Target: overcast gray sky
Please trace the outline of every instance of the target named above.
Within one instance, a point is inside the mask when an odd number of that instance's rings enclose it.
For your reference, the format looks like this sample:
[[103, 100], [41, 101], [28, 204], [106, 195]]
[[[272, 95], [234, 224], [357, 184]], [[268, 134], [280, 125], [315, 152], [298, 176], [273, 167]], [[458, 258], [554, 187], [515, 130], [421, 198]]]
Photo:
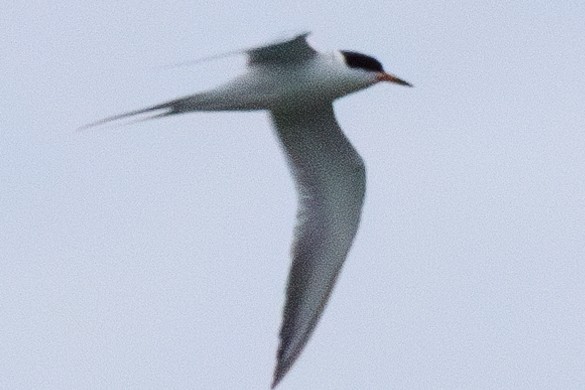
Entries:
[[79, 133], [74, 129], [99, 118], [209, 88], [241, 72], [243, 60], [229, 59], [169, 71], [162, 66], [263, 43], [293, 32], [313, 30], [312, 40], [319, 49], [351, 49], [376, 56], [387, 69], [415, 85], [413, 89], [381, 84], [335, 103], [339, 122], [368, 165], [368, 191], [360, 230], [325, 314], [306, 350], [278, 389], [585, 389], [585, 2], [466, 2], [386, 1], [94, 2], [5, 1], [0, 8], [0, 93], [0, 389], [268, 389], [274, 366], [297, 198], [281, 152], [264, 113], [205, 113]]

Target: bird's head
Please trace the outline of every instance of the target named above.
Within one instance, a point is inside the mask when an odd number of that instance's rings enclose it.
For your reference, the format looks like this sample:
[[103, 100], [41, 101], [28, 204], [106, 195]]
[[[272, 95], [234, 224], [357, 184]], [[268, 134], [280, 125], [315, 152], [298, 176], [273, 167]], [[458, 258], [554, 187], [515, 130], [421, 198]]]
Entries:
[[370, 73], [375, 77], [375, 82], [385, 81], [394, 83], [405, 86], [412, 87], [411, 84], [389, 73], [385, 72], [381, 63], [373, 57], [353, 51], [346, 51], [342, 50], [340, 52], [346, 65], [350, 68]]

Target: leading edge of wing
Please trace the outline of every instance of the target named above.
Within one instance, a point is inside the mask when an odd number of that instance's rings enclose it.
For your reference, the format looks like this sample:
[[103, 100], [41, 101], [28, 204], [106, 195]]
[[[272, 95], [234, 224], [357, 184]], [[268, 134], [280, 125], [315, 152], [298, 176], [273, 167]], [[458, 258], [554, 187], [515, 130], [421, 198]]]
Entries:
[[284, 309], [276, 367], [272, 387], [276, 386], [290, 369], [304, 348], [314, 330], [328, 300], [341, 268], [346, 258], [358, 228], [365, 191], [365, 168], [362, 160], [336, 123], [331, 103], [292, 112], [271, 112], [272, 119], [292, 170], [299, 195], [299, 206], [298, 219], [292, 251], [293, 261], [288, 280], [286, 303]]

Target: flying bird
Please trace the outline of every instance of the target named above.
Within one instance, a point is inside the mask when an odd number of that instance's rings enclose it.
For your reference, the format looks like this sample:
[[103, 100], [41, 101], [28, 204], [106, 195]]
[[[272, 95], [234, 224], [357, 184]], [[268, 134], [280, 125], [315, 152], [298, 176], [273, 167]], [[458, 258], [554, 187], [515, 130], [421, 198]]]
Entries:
[[197, 111], [235, 111], [268, 110], [277, 135], [284, 151], [296, 185], [299, 205], [292, 249], [292, 265], [289, 274], [275, 370], [272, 385], [272, 389], [281, 381], [299, 356], [316, 326], [352, 244], [360, 219], [366, 185], [365, 163], [345, 136], [336, 121], [332, 104], [334, 100], [383, 81], [406, 86], [411, 84], [385, 71], [379, 61], [370, 56], [352, 51], [317, 52], [307, 41], [308, 32], [288, 39], [238, 52], [247, 56], [247, 68], [245, 73], [214, 89], [180, 98], [146, 108], [106, 118], [83, 127], [90, 127], [133, 116], [147, 114], [150, 119]]

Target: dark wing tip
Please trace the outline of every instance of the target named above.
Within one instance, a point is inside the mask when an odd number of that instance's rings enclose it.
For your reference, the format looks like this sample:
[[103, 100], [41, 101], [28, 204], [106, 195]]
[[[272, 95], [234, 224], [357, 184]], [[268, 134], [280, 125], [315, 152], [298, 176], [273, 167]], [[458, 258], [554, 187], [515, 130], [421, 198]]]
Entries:
[[270, 388], [273, 389], [278, 385], [284, 376], [284, 373], [279, 372], [281, 371], [276, 371], [273, 378], [273, 381]]
[[292, 359], [290, 358], [284, 360], [285, 340], [281, 335], [280, 343], [277, 354], [277, 362], [273, 376], [273, 381], [271, 387], [272, 390], [278, 385], [291, 368], [298, 354], [293, 355]]
[[[271, 385], [271, 389], [274, 389], [282, 380], [286, 375], [291, 368], [292, 368], [293, 364], [298, 356], [298, 353], [293, 356], [293, 357], [286, 360], [281, 360], [279, 355], [279, 358], [277, 364], [273, 377], [273, 381]], [[279, 347], [279, 354], [280, 356], [282, 351]]]

